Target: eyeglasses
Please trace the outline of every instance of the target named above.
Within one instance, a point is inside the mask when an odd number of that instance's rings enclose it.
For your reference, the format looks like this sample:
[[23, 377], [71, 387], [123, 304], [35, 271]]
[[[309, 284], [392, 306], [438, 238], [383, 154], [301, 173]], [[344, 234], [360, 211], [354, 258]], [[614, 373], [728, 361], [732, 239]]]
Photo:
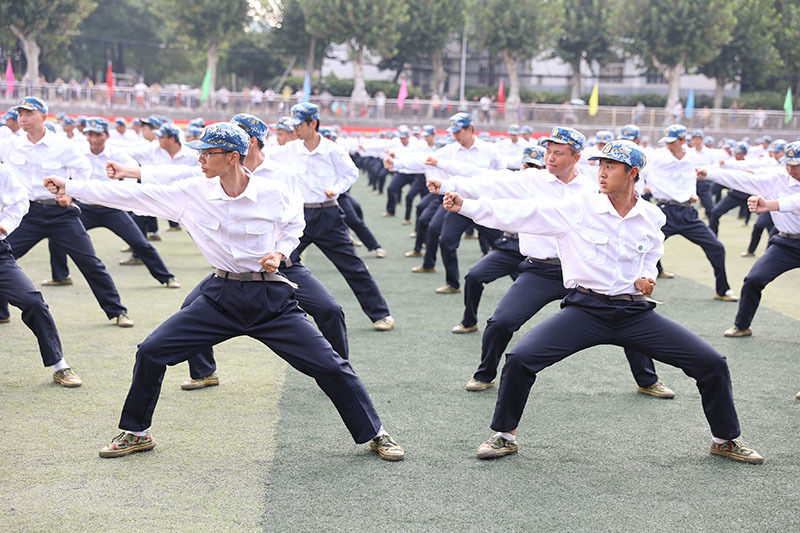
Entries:
[[231, 152], [223, 151], [215, 151], [201, 150], [200, 152], [199, 150], [198, 158], [207, 159], [209, 155], [220, 154], [227, 154]]

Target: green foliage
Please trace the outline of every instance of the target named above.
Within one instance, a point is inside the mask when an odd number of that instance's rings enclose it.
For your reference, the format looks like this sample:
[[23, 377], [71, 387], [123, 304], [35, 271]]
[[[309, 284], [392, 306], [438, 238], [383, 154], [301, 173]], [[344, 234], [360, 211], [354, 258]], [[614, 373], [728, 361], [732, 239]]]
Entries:
[[[304, 57], [311, 47], [312, 35], [307, 28], [306, 17], [301, 0], [280, 0], [276, 7], [281, 21], [271, 33], [272, 44], [285, 51], [286, 55], [297, 54], [298, 59]], [[320, 64], [330, 44], [330, 39], [320, 34], [314, 34], [315, 40], [315, 48], [314, 53], [315, 63]]]
[[[354, 84], [353, 79], [347, 78], [338, 78], [333, 75], [329, 75], [318, 81], [312, 79], [312, 91], [317, 88], [321, 90], [327, 89], [333, 96], [349, 97], [352, 92]], [[371, 96], [382, 90], [388, 98], [396, 98], [398, 94], [400, 85], [389, 81], [370, 80], [365, 83], [367, 91]], [[302, 87], [304, 79], [303, 77], [288, 77], [284, 83], [296, 90]], [[427, 98], [419, 87], [408, 87], [409, 98], [416, 96], [423, 98]]]
[[367, 49], [383, 57], [390, 56], [396, 53], [396, 45], [400, 38], [400, 28], [408, 19], [407, 7], [404, 0], [306, 0], [304, 7], [306, 27], [309, 32], [336, 43], [350, 42], [356, 51]]
[[727, 0], [708, 0], [702, 3], [691, 0], [628, 0], [618, 5], [614, 18], [618, 23], [617, 29], [624, 37], [622, 43], [629, 53], [641, 57], [645, 65], [659, 68], [674, 67], [681, 64], [688, 69], [709, 62], [718, 55], [722, 46], [731, 41], [731, 32], [736, 22], [733, 10], [734, 3]]
[[500, 54], [505, 50], [514, 59], [530, 59], [552, 44], [559, 32], [563, 15], [563, 6], [560, 0], [466, 0], [465, 15], [470, 35], [480, 48], [487, 50], [493, 54]]
[[612, 15], [619, 0], [562, 0], [564, 6], [561, 26], [562, 30], [556, 41], [556, 47], [553, 51], [553, 55], [572, 65], [578, 65], [581, 60], [588, 62], [597, 61], [602, 64], [614, 59], [616, 55], [614, 46], [617, 40], [617, 24]]

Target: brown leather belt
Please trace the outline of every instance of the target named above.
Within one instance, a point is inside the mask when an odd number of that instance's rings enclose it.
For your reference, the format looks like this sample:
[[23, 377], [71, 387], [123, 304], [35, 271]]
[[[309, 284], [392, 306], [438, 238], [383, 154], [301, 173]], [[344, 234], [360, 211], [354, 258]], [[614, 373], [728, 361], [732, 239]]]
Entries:
[[536, 258], [528, 256], [526, 259], [530, 264], [535, 262], [547, 264], [560, 266], [561, 262], [559, 258], [550, 258], [544, 259]]
[[336, 199], [332, 199], [324, 202], [318, 203], [305, 203], [303, 208], [321, 208], [333, 206], [338, 205], [338, 201]]
[[579, 292], [608, 300], [635, 301], [653, 301], [650, 297], [643, 295], [626, 294], [610, 295], [603, 294], [581, 286], [577, 286], [576, 289]]
[[228, 280], [232, 280], [244, 282], [257, 282], [261, 281], [272, 282], [280, 282], [288, 284], [296, 289], [297, 285], [290, 281], [285, 277], [278, 273], [256, 272], [244, 272], [240, 273], [230, 272], [222, 269], [216, 268], [214, 273], [216, 277]]
[[800, 234], [792, 234], [784, 232], [778, 232], [779, 236], [791, 239], [795, 239], [796, 240], [800, 239]]

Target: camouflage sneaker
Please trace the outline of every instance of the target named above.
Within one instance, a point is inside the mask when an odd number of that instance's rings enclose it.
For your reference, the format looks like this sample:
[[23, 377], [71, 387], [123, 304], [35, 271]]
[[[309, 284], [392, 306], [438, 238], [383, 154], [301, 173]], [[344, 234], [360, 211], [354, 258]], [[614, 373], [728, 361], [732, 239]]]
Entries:
[[464, 326], [462, 322], [451, 328], [451, 332], [455, 334], [462, 334], [476, 332], [478, 329], [477, 325], [468, 326]]
[[389, 331], [394, 328], [395, 322], [392, 316], [389, 315], [385, 317], [378, 320], [373, 323], [373, 328], [378, 331]]
[[128, 266], [143, 265], [144, 263], [140, 258], [133, 256], [130, 257], [119, 261], [120, 266], [121, 265]]
[[673, 279], [675, 276], [675, 274], [667, 271], [662, 271], [657, 274], [657, 278], [662, 279]]
[[181, 284], [174, 278], [176, 277], [172, 277], [162, 284], [168, 288], [180, 288]]
[[506, 455], [513, 454], [518, 452], [519, 446], [516, 441], [510, 441], [499, 435], [495, 435], [478, 447], [477, 456], [480, 459], [489, 459], [498, 458]]
[[400, 461], [404, 459], [405, 455], [403, 448], [398, 445], [388, 434], [384, 434], [375, 438], [370, 441], [370, 449], [378, 453], [381, 459], [388, 461]]
[[494, 385], [493, 381], [489, 382], [484, 382], [476, 379], [472, 377], [468, 382], [465, 387], [467, 391], [482, 391], [488, 389]]
[[734, 439], [721, 444], [718, 444], [712, 441], [710, 449], [711, 454], [726, 457], [735, 461], [753, 464], [762, 464], [765, 460], [759, 453], [745, 445], [741, 440]]
[[446, 285], [436, 289], [435, 292], [438, 294], [456, 294], [461, 292], [461, 288], [455, 287], [451, 285]]
[[639, 386], [637, 389], [639, 393], [641, 393], [653, 396], [657, 398], [668, 399], [673, 399], [675, 395], [674, 391], [664, 385], [659, 381], [658, 381], [647, 387]]
[[751, 336], [753, 331], [749, 328], [741, 329], [736, 326], [733, 326], [727, 330], [722, 334], [726, 337], [736, 338], [741, 337]]
[[109, 445], [103, 447], [99, 452], [99, 456], [103, 458], [113, 458], [120, 457], [134, 453], [148, 451], [154, 448], [156, 443], [149, 431], [145, 436], [137, 436], [127, 432], [123, 431], [113, 439]]
[[421, 251], [411, 250], [413, 251], [409, 251], [404, 254], [405, 257], [422, 257], [423, 255]]
[[194, 390], [219, 385], [219, 379], [216, 373], [211, 374], [201, 378], [195, 379], [191, 379], [184, 381], [181, 385], [181, 390]]
[[421, 265], [419, 265], [412, 268], [411, 271], [415, 273], [434, 273], [436, 272], [435, 268], [427, 268]]
[[714, 299], [716, 300], [728, 302], [737, 302], [738, 298], [733, 292], [733, 291], [729, 289], [725, 293], [721, 295], [719, 294], [715, 294]]
[[796, 395], [796, 399], [799, 400], [800, 400], [800, 393], [799, 391]]
[[64, 387], [71, 388], [80, 387], [82, 384], [82, 379], [70, 368], [68, 367], [57, 371], [53, 375], [53, 381]]
[[134, 322], [128, 317], [126, 313], [122, 313], [116, 317], [116, 326], [123, 328], [129, 328], [134, 326]]

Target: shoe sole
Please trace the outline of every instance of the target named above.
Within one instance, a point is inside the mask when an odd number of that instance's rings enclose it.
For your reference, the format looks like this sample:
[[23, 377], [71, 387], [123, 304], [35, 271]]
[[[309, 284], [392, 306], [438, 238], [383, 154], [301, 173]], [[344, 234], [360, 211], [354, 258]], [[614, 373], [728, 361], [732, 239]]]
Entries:
[[725, 296], [715, 295], [713, 299], [718, 301], [733, 302], [738, 302], [738, 297], [729, 297]]
[[54, 378], [53, 382], [63, 387], [68, 388], [76, 388], [82, 386], [82, 382], [71, 382]]
[[737, 338], [748, 337], [752, 336], [752, 332], [749, 332], [745, 333], [739, 333], [731, 334], [723, 333], [724, 337], [731, 338]]
[[217, 379], [216, 381], [207, 382], [203, 383], [193, 383], [188, 385], [182, 384], [181, 387], [182, 390], [196, 390], [220, 385]]
[[464, 334], [477, 332], [478, 327], [469, 327], [471, 328], [455, 329], [451, 329], [451, 332], [455, 334]]
[[2, 318], [4, 319], [0, 319], [0, 324], [4, 324], [12, 322], [10, 318]]
[[68, 282], [42, 282], [41, 285], [45, 287], [65, 286], [69, 286], [74, 285], [72, 281]]
[[395, 455], [382, 453], [378, 450], [373, 448], [369, 448], [374, 452], [378, 454], [381, 459], [386, 461], [395, 462], [404, 460], [405, 455]]
[[728, 452], [724, 452], [713, 449], [711, 449], [711, 454], [730, 459], [739, 462], [750, 464], [763, 464], [764, 461], [763, 457], [755, 458], [751, 456], [746, 456], [738, 454]]
[[464, 388], [468, 391], [475, 392], [483, 391], [493, 387], [495, 383], [492, 382], [481, 385], [474, 385], [472, 386], [468, 385]]
[[482, 452], [479, 451], [477, 454], [478, 459], [486, 460], [495, 459], [509, 455], [514, 454], [518, 452], [518, 448], [511, 450], [495, 450], [493, 449], [488, 451]]
[[673, 393], [664, 393], [653, 391], [640, 387], [638, 387], [637, 390], [640, 393], [661, 399], [673, 399], [676, 395]]
[[135, 453], [150, 451], [157, 445], [155, 441], [148, 442], [150, 443], [128, 447], [123, 450], [100, 450], [99, 455], [102, 458], [114, 458], [121, 457]]

